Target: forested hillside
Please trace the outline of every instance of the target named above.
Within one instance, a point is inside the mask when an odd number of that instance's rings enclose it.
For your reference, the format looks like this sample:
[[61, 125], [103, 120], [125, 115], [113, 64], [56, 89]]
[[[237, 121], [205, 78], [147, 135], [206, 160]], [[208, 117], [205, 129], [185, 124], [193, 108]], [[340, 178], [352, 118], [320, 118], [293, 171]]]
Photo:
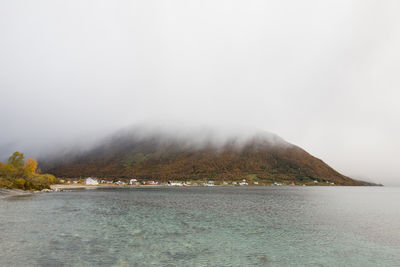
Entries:
[[200, 144], [192, 142], [190, 138], [182, 138], [170, 136], [166, 137], [161, 134], [154, 134], [144, 137], [128, 134], [122, 134], [109, 139], [93, 148], [81, 153], [74, 153], [54, 159], [45, 161], [42, 167], [45, 171], [60, 177], [77, 177], [84, 176], [133, 178], [144, 179], [152, 179], [164, 181], [173, 179], [186, 180], [211, 179], [216, 180], [224, 180], [255, 179], [266, 182], [281, 181], [294, 181], [298, 183], [304, 183], [312, 181], [331, 182], [341, 185], [361, 185], [362, 183], [349, 178], [339, 173], [319, 159], [314, 157], [302, 149], [283, 140], [277, 136], [268, 134], [262, 134], [240, 141], [234, 138], [229, 139], [219, 144], [205, 141]]

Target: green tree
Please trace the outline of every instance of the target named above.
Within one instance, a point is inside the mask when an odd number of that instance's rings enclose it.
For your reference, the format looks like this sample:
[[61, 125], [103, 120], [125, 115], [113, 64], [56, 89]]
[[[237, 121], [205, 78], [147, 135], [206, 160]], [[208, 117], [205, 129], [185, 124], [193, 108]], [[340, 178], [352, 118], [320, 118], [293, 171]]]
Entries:
[[17, 168], [22, 168], [24, 164], [24, 154], [17, 151], [13, 153], [8, 160], [8, 164], [9, 164]]
[[9, 164], [8, 163], [0, 166], [0, 176], [2, 176], [6, 178], [12, 178], [17, 176], [18, 174], [18, 169], [11, 164]]

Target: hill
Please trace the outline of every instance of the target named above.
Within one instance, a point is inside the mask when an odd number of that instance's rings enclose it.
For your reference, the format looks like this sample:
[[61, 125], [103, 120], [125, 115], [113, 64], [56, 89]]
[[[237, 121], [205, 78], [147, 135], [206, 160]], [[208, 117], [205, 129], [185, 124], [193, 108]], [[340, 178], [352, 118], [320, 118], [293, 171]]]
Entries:
[[294, 182], [298, 184], [305, 183], [313, 183], [313, 181], [334, 183], [338, 185], [361, 185], [365, 183], [354, 180], [339, 173], [319, 159], [311, 155], [299, 147], [291, 144], [273, 134], [263, 133], [240, 138], [236, 137], [226, 138], [222, 141], [210, 135], [197, 135], [202, 138], [186, 135], [177, 136], [173, 134], [157, 133], [147, 133], [131, 131], [124, 131], [85, 151], [72, 153], [66, 155], [44, 160], [41, 166], [43, 170], [59, 177], [82, 177], [89, 176], [113, 178], [117, 177], [122, 178], [152, 179], [162, 181], [175, 179], [184, 180], [193, 180], [206, 179], [231, 181], [245, 178], [249, 180], [255, 179], [262, 182], [269, 183], [280, 181]]

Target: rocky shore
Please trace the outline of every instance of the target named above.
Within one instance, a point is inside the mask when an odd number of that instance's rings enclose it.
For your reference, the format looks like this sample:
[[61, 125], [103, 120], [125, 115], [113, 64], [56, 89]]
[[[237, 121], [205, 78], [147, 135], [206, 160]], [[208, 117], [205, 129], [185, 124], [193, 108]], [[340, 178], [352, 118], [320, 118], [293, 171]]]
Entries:
[[113, 186], [103, 185], [94, 185], [76, 184], [55, 184], [50, 186], [50, 190], [56, 192], [67, 190], [80, 189], [94, 189], [100, 187], [111, 187]]
[[12, 189], [0, 188], [0, 199], [15, 196], [30, 195], [33, 193], [30, 191], [26, 191], [18, 189]]

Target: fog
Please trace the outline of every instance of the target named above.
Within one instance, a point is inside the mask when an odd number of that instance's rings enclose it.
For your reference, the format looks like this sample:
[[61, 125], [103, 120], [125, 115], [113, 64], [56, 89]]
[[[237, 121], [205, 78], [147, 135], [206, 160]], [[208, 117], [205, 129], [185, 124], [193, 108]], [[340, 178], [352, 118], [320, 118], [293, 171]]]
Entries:
[[400, 41], [400, 2], [395, 0], [380, 1], [316, 0], [247, 1], [241, 0], [164, 1], [42, 0], [35, 1], [1, 0], [0, 8], [0, 159], [4, 159], [15, 150], [21, 150], [31, 157], [75, 146], [89, 145], [119, 130], [138, 124], [168, 125], [176, 132], [203, 125], [220, 129], [239, 129], [243, 132], [257, 130], [273, 132], [313, 154], [347, 176], [392, 185], [399, 185], [400, 131], [399, 79]]

